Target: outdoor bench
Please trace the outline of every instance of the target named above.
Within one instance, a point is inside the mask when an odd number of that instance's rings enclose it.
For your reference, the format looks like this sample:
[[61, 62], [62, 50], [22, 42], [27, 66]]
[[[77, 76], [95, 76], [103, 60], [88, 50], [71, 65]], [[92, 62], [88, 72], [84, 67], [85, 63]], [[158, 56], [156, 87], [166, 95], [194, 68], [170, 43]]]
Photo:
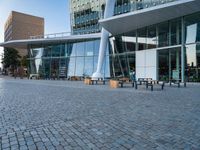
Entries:
[[99, 78], [97, 79], [94, 80], [93, 78], [91, 81], [93, 86], [95, 82], [95, 84], [102, 83], [103, 83], [104, 86], [106, 81], [102, 78]]
[[[178, 86], [179, 89], [181, 85], [181, 79], [171, 79], [170, 81], [169, 79], [169, 84], [171, 87], [173, 83], [174, 84]], [[185, 88], [186, 86], [186, 82], [184, 80], [183, 84]]]
[[134, 81], [120, 80], [119, 79], [119, 83], [120, 87], [123, 87], [125, 83], [126, 84], [131, 84], [133, 88], [135, 84], [135, 82]]

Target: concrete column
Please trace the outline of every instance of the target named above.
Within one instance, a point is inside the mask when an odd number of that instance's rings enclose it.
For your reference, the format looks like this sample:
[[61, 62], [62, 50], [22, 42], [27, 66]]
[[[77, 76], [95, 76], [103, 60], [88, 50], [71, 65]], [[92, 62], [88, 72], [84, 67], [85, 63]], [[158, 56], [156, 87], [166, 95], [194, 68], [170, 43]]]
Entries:
[[[93, 79], [102, 78], [103, 76], [101, 72], [101, 69], [103, 65], [105, 53], [106, 53], [106, 49], [108, 44], [109, 32], [103, 28], [102, 29], [101, 34], [101, 38], [99, 51], [99, 55], [98, 60], [97, 69], [95, 73], [93, 73], [92, 78]], [[107, 18], [108, 18], [114, 15], [115, 1], [116, 0], [106, 0], [106, 5], [104, 15], [104, 19]]]
[[181, 30], [182, 34], [182, 38], [181, 51], [181, 79], [183, 83], [185, 80], [185, 45], [184, 47], [185, 41], [185, 30], [184, 23], [184, 19], [182, 16], [181, 22], [182, 26], [181, 24], [182, 28], [182, 32]]
[[[180, 65], [179, 60], [180, 55], [178, 49], [176, 51], [176, 70], [178, 73], [179, 75], [180, 71], [179, 69]], [[179, 78], [180, 80], [180, 75]]]

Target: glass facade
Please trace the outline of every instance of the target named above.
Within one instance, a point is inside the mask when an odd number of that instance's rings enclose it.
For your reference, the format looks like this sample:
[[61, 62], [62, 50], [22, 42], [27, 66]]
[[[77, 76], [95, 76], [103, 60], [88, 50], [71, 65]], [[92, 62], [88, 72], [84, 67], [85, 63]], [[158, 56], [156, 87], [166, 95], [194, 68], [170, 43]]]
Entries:
[[[95, 33], [100, 32], [101, 28], [101, 27], [98, 22], [98, 20], [103, 18], [103, 16], [105, 8], [105, 4], [106, 0], [71, 0], [70, 10], [71, 14], [71, 27], [74, 35], [75, 34], [80, 34]], [[115, 8], [114, 11], [114, 15], [118, 15], [129, 12], [143, 9], [159, 5], [179, 0], [116, 0]]]
[[129, 33], [115, 37], [111, 37], [110, 40], [110, 66], [111, 76], [114, 77], [129, 77], [130, 73], [131, 72], [135, 72], [135, 59], [136, 41], [136, 37], [135, 32], [131, 32]]
[[158, 79], [162, 81], [168, 81], [170, 79], [181, 79], [181, 47], [176, 47], [178, 48], [172, 48], [160, 50], [158, 52], [158, 65], [159, 63], [158, 70], [158, 75], [159, 75]]
[[185, 49], [185, 73], [187, 81], [196, 82], [200, 82], [200, 13], [196, 13], [198, 14], [195, 14], [185, 17], [184, 21], [185, 23], [185, 44], [186, 42]]
[[[112, 37], [110, 37], [111, 48], [110, 52], [112, 55], [110, 58], [110, 65], [111, 75], [116, 76], [129, 76], [130, 72], [135, 70], [135, 52], [143, 50], [157, 50], [157, 61], [158, 65], [157, 72], [159, 80], [181, 79], [182, 71], [182, 67], [185, 66], [184, 69], [185, 80], [192, 82], [200, 82], [200, 13], [190, 15], [153, 25], [126, 33]], [[182, 47], [184, 48], [184, 52], [182, 54]], [[185, 62], [183, 66], [182, 62]], [[183, 55], [186, 57], [181, 57]], [[181, 28], [184, 27], [184, 29]], [[184, 60], [181, 59], [184, 58]]]
[[[170, 20], [142, 28], [123, 34], [109, 37], [109, 44], [102, 70], [105, 77], [129, 77], [130, 73], [136, 72], [136, 53], [139, 51], [145, 51], [156, 50], [157, 64], [157, 77], [159, 80], [180, 79], [184, 77], [185, 81], [200, 82], [200, 12], [194, 14]], [[47, 78], [58, 77], [56, 78], [75, 76], [81, 76], [86, 75], [91, 76], [96, 71], [100, 44], [100, 39], [96, 40], [77, 42], [40, 45], [29, 45], [30, 65], [30, 73], [34, 74], [38, 74], [42, 77]], [[97, 20], [102, 17], [105, 1], [96, 0], [93, 4], [90, 0], [86, 1], [79, 0], [80, 1], [73, 0], [73, 12], [79, 13], [80, 10], [85, 12], [85, 4], [87, 2], [90, 11], [86, 11], [89, 14], [95, 10], [102, 13], [98, 15]], [[155, 4], [161, 4], [159, 0], [155, 1], [148, 1], [122, 0], [124, 1], [116, 0], [115, 15], [120, 14], [122, 5], [124, 11], [125, 7], [129, 10], [143, 9], [143, 5], [147, 3], [152, 6], [156, 6], [151, 2], [159, 2]], [[73, 31], [76, 31], [76, 27], [77, 23], [73, 23]], [[78, 15], [72, 14], [73, 18], [76, 19]], [[81, 13], [79, 19], [86, 13]], [[164, 3], [173, 1], [161, 1]], [[83, 32], [77, 31], [80, 35]], [[128, 6], [124, 7], [124, 5]]]
[[[29, 66], [30, 70], [29, 69], [30, 74], [37, 74], [42, 78], [46, 79], [53, 78], [65, 78], [73, 76], [91, 76], [94, 71], [95, 71], [97, 64], [98, 58], [99, 44], [100, 40], [98, 38], [97, 40], [68, 43], [47, 44], [43, 45], [29, 45], [30, 67]], [[105, 77], [110, 77], [109, 61], [109, 57], [108, 52], [105, 56], [106, 60], [102, 69], [102, 71]]]

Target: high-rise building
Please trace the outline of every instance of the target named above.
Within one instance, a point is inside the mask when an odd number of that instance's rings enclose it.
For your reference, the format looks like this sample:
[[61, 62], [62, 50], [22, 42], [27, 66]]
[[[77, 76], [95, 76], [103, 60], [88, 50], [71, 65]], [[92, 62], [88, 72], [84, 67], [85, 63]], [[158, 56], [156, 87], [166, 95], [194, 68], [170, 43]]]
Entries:
[[[101, 27], [98, 21], [101, 19], [103, 19], [105, 7], [106, 0], [70, 0], [70, 4], [71, 22], [71, 27], [73, 34], [81, 34], [96, 33], [101, 31]], [[134, 8], [136, 5], [134, 4], [134, 0], [117, 0], [115, 6], [114, 15], [119, 15], [125, 13], [127, 13], [134, 10]], [[139, 10], [139, 5], [138, 8]]]
[[[34, 16], [18, 12], [14, 11], [12, 11], [9, 16], [5, 24], [4, 29], [4, 40], [5, 42], [15, 40], [28, 39], [32, 36], [40, 35], [44, 35], [44, 18]], [[27, 49], [16, 49], [18, 50], [20, 55], [23, 56], [27, 55]]]
[[80, 34], [95, 33], [100, 32], [100, 28], [99, 23], [98, 24], [99, 19], [103, 18], [103, 11], [105, 7], [105, 0], [69, 0], [71, 1], [70, 5], [71, 21], [71, 26], [73, 34]]

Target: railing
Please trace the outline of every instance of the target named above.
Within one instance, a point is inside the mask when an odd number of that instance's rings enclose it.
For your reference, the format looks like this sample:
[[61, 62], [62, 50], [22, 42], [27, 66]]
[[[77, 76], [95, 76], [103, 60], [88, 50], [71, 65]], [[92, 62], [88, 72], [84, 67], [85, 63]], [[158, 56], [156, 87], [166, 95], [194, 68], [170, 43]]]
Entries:
[[181, 1], [179, 0], [143, 0], [139, 1], [134, 1], [133, 3], [133, 1], [129, 3], [124, 3], [123, 5], [119, 5], [115, 7], [115, 15], [117, 15], [125, 13], [132, 11], [135, 11], [143, 9], [152, 7], [168, 3], [177, 1]]
[[30, 36], [30, 39], [42, 39], [55, 38], [62, 38], [68, 36], [72, 35], [71, 34], [71, 32], [61, 32], [63, 33], [58, 33], [48, 34], [42, 35]]

